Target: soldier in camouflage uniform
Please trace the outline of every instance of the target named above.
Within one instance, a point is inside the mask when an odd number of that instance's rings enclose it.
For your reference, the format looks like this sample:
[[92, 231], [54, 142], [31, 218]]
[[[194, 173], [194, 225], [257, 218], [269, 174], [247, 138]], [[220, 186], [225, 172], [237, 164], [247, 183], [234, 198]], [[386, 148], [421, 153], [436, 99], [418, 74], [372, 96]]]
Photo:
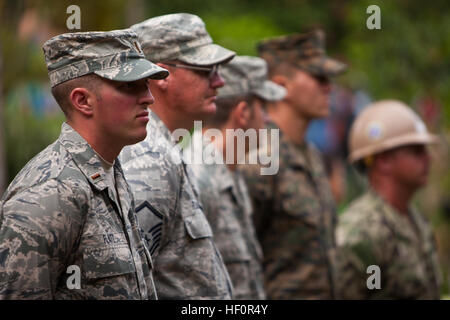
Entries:
[[[339, 286], [340, 297], [347, 299], [439, 299], [441, 278], [438, 267], [436, 247], [432, 231], [425, 217], [409, 204], [415, 192], [426, 183], [429, 164], [429, 156], [425, 145], [436, 141], [436, 137], [428, 133], [422, 120], [406, 105], [398, 101], [386, 100], [369, 105], [357, 118], [351, 129], [349, 139], [350, 154], [349, 159], [368, 174], [370, 189], [362, 196], [354, 201], [341, 216], [337, 232], [339, 272]], [[372, 271], [368, 272], [368, 266], [379, 266], [380, 288], [370, 290], [367, 283]]]
[[[233, 283], [235, 299], [265, 299], [265, 294], [263, 286], [262, 260], [262, 252], [255, 233], [252, 219], [253, 213], [251, 202], [246, 185], [241, 174], [236, 169], [236, 161], [226, 164], [220, 163], [195, 165], [191, 166], [199, 184], [201, 202], [212, 228], [215, 241], [221, 253]], [[226, 130], [249, 129], [257, 130], [263, 127], [262, 107], [265, 101], [274, 101], [282, 99], [285, 94], [285, 89], [267, 80], [267, 65], [263, 59], [255, 57], [237, 56], [229, 63], [223, 67], [220, 72], [227, 84], [218, 90], [217, 113], [205, 121], [204, 129], [217, 128], [222, 132], [222, 136], [226, 138]], [[215, 147], [225, 159], [229, 145], [223, 140], [215, 139], [214, 143]], [[248, 146], [238, 146], [236, 148], [244, 148]], [[204, 146], [206, 152], [206, 144], [206, 140]]]
[[308, 124], [312, 119], [326, 116], [328, 112], [330, 84], [330, 77], [344, 71], [345, 65], [326, 56], [324, 46], [324, 32], [317, 30], [309, 33], [289, 35], [266, 40], [258, 45], [259, 55], [268, 62], [270, 79], [286, 88], [287, 93], [284, 99], [268, 106], [269, 121], [266, 127], [270, 130], [280, 130], [279, 144], [275, 146], [268, 143], [257, 151], [263, 154], [279, 150], [279, 172], [273, 175], [261, 175], [261, 165], [247, 165], [242, 167], [253, 201], [255, 212], [255, 226], [264, 254], [264, 268], [266, 293], [270, 299], [335, 299], [335, 237], [336, 213], [334, 201], [323, 165], [319, 154], [313, 146], [303, 140]]
[[[115, 159], [124, 145], [138, 142], [146, 137], [147, 107], [154, 101], [147, 87], [148, 78], [159, 79], [166, 77], [168, 72], [145, 59], [135, 33], [120, 30], [108, 32], [69, 33], [57, 36], [47, 41], [43, 46], [53, 93], [66, 116], [59, 138], [30, 161], [14, 179], [0, 201], [0, 299], [145, 299], [156, 298], [152, 275], [151, 257], [138, 228], [131, 191], [125, 180], [119, 161]], [[77, 280], [70, 280], [72, 266], [80, 271], [80, 288], [76, 288]]]
[[224, 85], [223, 79], [217, 74], [217, 66], [234, 58], [234, 53], [213, 43], [202, 20], [198, 16], [187, 14], [171, 14], [150, 19], [131, 27], [138, 35], [147, 58], [170, 70], [171, 75], [163, 80], [151, 83], [151, 89], [156, 99], [150, 114], [151, 120], [148, 125], [148, 136], [144, 141], [134, 146], [125, 148], [121, 155], [126, 177], [132, 188], [136, 201], [136, 213], [154, 259], [155, 271], [154, 275], [156, 288], [160, 299], [230, 299], [232, 292], [232, 285], [221, 256], [213, 241], [211, 228], [198, 201], [198, 196], [190, 175], [173, 138], [171, 132], [182, 128], [186, 132], [192, 128], [195, 119], [215, 112], [215, 98], [217, 88]]

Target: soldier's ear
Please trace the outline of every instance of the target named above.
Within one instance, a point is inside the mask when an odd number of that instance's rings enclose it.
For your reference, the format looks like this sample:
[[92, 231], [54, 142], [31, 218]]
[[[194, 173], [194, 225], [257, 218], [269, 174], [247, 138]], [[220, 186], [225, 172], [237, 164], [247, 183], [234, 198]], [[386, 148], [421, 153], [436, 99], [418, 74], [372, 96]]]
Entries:
[[74, 109], [80, 112], [86, 116], [92, 116], [94, 107], [97, 101], [97, 97], [94, 92], [85, 88], [77, 87], [72, 90], [69, 96], [70, 101]]
[[157, 88], [162, 91], [166, 91], [168, 87], [169, 83], [169, 79], [167, 79], [171, 76], [169, 76], [164, 79], [155, 80], [151, 80], [150, 85], [151, 89], [153, 86]]
[[286, 76], [282, 75], [274, 75], [270, 80], [281, 86], [285, 87], [285, 89], [288, 83], [288, 80]]
[[245, 101], [240, 101], [235, 107], [231, 113], [233, 122], [235, 123], [236, 127], [241, 128], [247, 128], [248, 125], [250, 121], [251, 116], [251, 112], [249, 104]]
[[[158, 80], [151, 80], [150, 83], [162, 91], [166, 91], [171, 80], [171, 75], [169, 74], [166, 78]], [[170, 68], [166, 65], [162, 63], [157, 63], [157, 65], [163, 68], [168, 69]]]
[[378, 172], [382, 173], [386, 175], [390, 175], [392, 170], [392, 162], [393, 160], [392, 153], [388, 151], [375, 155], [374, 160], [373, 167], [377, 168]]

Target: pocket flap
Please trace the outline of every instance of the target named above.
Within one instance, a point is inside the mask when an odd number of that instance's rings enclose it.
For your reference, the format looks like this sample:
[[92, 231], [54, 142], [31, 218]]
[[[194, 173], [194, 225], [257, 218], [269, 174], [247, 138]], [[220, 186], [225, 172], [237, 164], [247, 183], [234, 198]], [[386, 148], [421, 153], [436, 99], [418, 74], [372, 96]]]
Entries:
[[184, 217], [184, 222], [188, 233], [192, 239], [198, 239], [203, 238], [212, 237], [212, 231], [210, 226], [202, 210], [196, 209], [194, 212], [194, 214], [186, 217]]
[[135, 268], [130, 250], [127, 246], [122, 245], [120, 246], [105, 246], [92, 248], [88, 248], [83, 254], [83, 273], [85, 277], [90, 279], [110, 277], [135, 272]]
[[243, 239], [229, 239], [229, 241], [221, 241], [217, 243], [217, 245], [225, 263], [245, 262], [250, 261], [251, 257], [248, 250], [246, 245]]

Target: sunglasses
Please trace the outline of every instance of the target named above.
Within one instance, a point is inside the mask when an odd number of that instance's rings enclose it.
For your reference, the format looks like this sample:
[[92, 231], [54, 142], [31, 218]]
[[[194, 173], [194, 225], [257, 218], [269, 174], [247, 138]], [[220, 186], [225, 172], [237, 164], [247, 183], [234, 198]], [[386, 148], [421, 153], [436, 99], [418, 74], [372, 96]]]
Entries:
[[329, 76], [321, 75], [313, 75], [313, 76], [320, 84], [325, 85], [330, 83], [330, 81], [331, 81]]
[[216, 64], [211, 67], [201, 67], [189, 65], [179, 64], [167, 63], [163, 63], [165, 64], [172, 67], [188, 69], [201, 72], [208, 73], [208, 78], [211, 79], [219, 72], [219, 69], [220, 65], [218, 64]]

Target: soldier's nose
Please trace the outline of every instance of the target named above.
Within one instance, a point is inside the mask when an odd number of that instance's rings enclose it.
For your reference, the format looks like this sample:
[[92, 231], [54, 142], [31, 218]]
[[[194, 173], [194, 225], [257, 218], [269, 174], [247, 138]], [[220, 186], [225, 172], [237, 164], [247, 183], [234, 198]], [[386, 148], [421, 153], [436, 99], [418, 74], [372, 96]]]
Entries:
[[141, 103], [143, 104], [150, 105], [154, 103], [155, 101], [153, 96], [147, 84], [147, 90], [146, 88], [145, 93], [142, 99], [141, 98]]
[[223, 87], [225, 83], [225, 80], [220, 76], [219, 72], [215, 72], [212, 76], [210, 80], [210, 87], [215, 89], [218, 88]]

